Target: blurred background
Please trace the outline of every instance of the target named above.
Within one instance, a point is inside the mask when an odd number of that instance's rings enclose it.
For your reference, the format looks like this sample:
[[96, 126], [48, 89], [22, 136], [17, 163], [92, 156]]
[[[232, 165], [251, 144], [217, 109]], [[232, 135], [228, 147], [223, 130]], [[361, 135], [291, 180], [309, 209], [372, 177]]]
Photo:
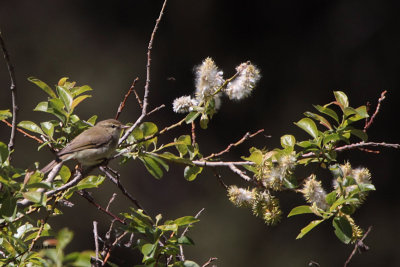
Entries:
[[[193, 67], [210, 55], [229, 78], [238, 64], [249, 59], [260, 68], [263, 77], [252, 96], [240, 102], [225, 101], [206, 131], [198, 129], [197, 140], [204, 155], [219, 151], [245, 134], [263, 128], [266, 135], [260, 135], [236, 148], [224, 160], [238, 160], [252, 146], [272, 148], [279, 146], [279, 136], [290, 133], [300, 138], [308, 137], [292, 123], [301, 119], [303, 111], [312, 111], [312, 104], [325, 104], [333, 100], [333, 90], [342, 90], [348, 94], [351, 105], [356, 107], [371, 102], [373, 110], [382, 90], [389, 90], [375, 121], [368, 133], [371, 141], [400, 143], [397, 127], [400, 79], [398, 74], [400, 67], [399, 1], [363, 0], [329, 1], [325, 0], [293, 1], [240, 1], [239, 5], [231, 1], [194, 0], [178, 1], [169, 0], [154, 42], [151, 67], [150, 109], [165, 103], [167, 107], [148, 118], [162, 128], [181, 119], [172, 109], [172, 101], [177, 97], [193, 93]], [[82, 85], [87, 84], [94, 88], [93, 95], [75, 110], [83, 120], [97, 113], [100, 119], [114, 117], [119, 104], [135, 77], [141, 78], [135, 89], [142, 94], [145, 81], [147, 44], [163, 1], [92, 1], [64, 0], [23, 1], [1, 0], [0, 5], [0, 26], [16, 71], [19, 109], [18, 120], [42, 121], [51, 118], [46, 114], [32, 111], [36, 104], [48, 97], [39, 88], [27, 81], [28, 76], [34, 76], [53, 86], [63, 76]], [[325, 223], [300, 240], [294, 240], [301, 228], [315, 217], [306, 215], [285, 219], [291, 208], [303, 203], [301, 196], [290, 193], [279, 194], [284, 220], [275, 227], [268, 227], [248, 210], [236, 208], [231, 204], [210, 170], [206, 170], [193, 183], [183, 179], [183, 166], [172, 165], [169, 172], [160, 180], [153, 179], [137, 161], [124, 166], [112, 165], [122, 173], [122, 181], [128, 189], [152, 215], [163, 214], [165, 219], [196, 214], [202, 207], [201, 221], [189, 233], [197, 245], [186, 248], [186, 257], [202, 264], [212, 257], [218, 257], [217, 266], [306, 266], [312, 260], [323, 266], [342, 266], [354, 247], [343, 244], [335, 237], [331, 223]], [[398, 243], [400, 237], [399, 224], [398, 169], [399, 151], [383, 148], [380, 155], [353, 151], [340, 154], [341, 163], [350, 157], [353, 167], [364, 166], [370, 168], [377, 191], [371, 193], [354, 218], [362, 228], [375, 227], [366, 239], [371, 251], [353, 258], [351, 266], [400, 266]], [[79, 197], [73, 197], [74, 207], [63, 210], [66, 216], [51, 218], [58, 230], [67, 226], [75, 232], [75, 238], [68, 247], [69, 251], [93, 249], [92, 220], [99, 221], [100, 235], [107, 231], [110, 219]], [[37, 144], [18, 133], [14, 163], [23, 169], [38, 160], [43, 165], [53, 157], [47, 149], [37, 150]], [[106, 206], [113, 192], [119, 193], [111, 209], [116, 213], [125, 211], [131, 203], [107, 180], [100, 188], [91, 191], [98, 202]], [[2, 59], [0, 69], [0, 109], [11, 108], [8, 72]], [[140, 263], [139, 255], [120, 247], [113, 254], [112, 260], [122, 267]], [[120, 118], [121, 122], [134, 122], [141, 111], [132, 95]], [[160, 138], [160, 143], [167, 143], [175, 136], [190, 133], [190, 126], [184, 126]], [[228, 171], [220, 168], [225, 183], [242, 185], [241, 179]], [[3, 124], [0, 128], [0, 140], [8, 143], [9, 129]], [[327, 187], [330, 178], [326, 172]]]

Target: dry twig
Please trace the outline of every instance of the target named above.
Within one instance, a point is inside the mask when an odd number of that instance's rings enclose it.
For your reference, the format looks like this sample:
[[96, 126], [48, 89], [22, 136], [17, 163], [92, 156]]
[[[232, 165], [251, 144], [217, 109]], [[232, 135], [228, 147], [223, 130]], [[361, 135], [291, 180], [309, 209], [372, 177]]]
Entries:
[[378, 99], [378, 103], [376, 109], [374, 113], [368, 121], [367, 119], [363, 130], [365, 133], [367, 129], [371, 126], [374, 121], [374, 120], [380, 109], [381, 103], [385, 98], [387, 92], [386, 90], [381, 93], [381, 97]]
[[[3, 38], [2, 33], [0, 28], [0, 43], [2, 50], [4, 58], [6, 62], [7, 67], [10, 79], [10, 86], [12, 101], [12, 126], [9, 143], [8, 146], [9, 151], [13, 150], [15, 143], [16, 122], [17, 118], [17, 113], [18, 111], [16, 91], [17, 91], [15, 73], [14, 68], [10, 60], [10, 57], [4, 41]], [[9, 155], [9, 159], [11, 159], [10, 157], [11, 153]]]
[[344, 265], [344, 267], [347, 267], [349, 263], [355, 254], [357, 250], [361, 253], [361, 252], [369, 250], [369, 247], [363, 243], [364, 239], [365, 239], [372, 229], [372, 226], [370, 226], [361, 239], [357, 241], [353, 250], [349, 257], [346, 261]]
[[132, 92], [133, 91], [136, 84], [139, 79], [137, 76], [133, 82], [131, 85], [131, 86], [128, 91], [125, 95], [123, 100], [120, 104], [117, 111], [115, 118], [117, 121], [121, 113], [125, 106], [127, 100], [129, 96]]

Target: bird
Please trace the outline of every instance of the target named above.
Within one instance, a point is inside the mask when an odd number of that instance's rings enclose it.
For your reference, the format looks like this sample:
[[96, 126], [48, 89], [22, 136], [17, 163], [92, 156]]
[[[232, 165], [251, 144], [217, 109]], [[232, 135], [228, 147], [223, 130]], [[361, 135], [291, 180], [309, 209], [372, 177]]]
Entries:
[[84, 131], [77, 136], [60, 151], [55, 155], [58, 157], [39, 171], [45, 174], [53, 169], [58, 163], [67, 161], [71, 159], [77, 160], [80, 164], [82, 168], [96, 165], [100, 163], [111, 156], [117, 148], [120, 135], [121, 135], [122, 130], [129, 127], [114, 119], [108, 119], [99, 122], [94, 126]]

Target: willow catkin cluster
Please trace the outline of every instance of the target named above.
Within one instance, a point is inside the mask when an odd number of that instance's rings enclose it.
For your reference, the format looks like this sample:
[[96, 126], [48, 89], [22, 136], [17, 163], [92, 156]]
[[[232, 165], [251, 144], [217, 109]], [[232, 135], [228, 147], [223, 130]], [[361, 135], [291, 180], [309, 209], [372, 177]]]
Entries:
[[274, 225], [280, 221], [282, 212], [279, 206], [279, 200], [267, 191], [260, 191], [256, 189], [248, 190], [250, 189], [239, 188], [235, 185], [233, 185], [228, 188], [228, 193], [229, 199], [235, 206], [242, 207], [247, 207], [252, 209], [254, 215], [263, 218], [266, 224], [270, 225]]

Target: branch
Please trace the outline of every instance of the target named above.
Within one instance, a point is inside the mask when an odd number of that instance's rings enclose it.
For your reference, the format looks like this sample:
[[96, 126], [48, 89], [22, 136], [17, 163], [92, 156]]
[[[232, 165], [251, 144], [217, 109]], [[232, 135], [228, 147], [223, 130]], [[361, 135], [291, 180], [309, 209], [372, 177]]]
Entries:
[[[35, 136], [31, 135], [23, 130], [17, 127], [16, 126], [16, 130], [28, 137], [32, 139], [33, 139], [39, 143], [43, 144], [42, 143], [44, 142], [42, 140]], [[1, 121], [3, 122], [9, 126], [10, 127], [12, 127], [12, 123], [11, 125], [8, 121], [4, 119], [4, 120]]]
[[249, 161], [239, 161], [233, 162], [215, 161], [208, 162], [210, 161], [196, 160], [195, 160], [191, 162], [195, 165], [203, 167], [210, 166], [210, 167], [225, 166], [230, 167], [230, 165], [238, 166], [249, 165], [253, 165], [256, 163]]
[[374, 120], [380, 109], [381, 103], [385, 98], [385, 94], [388, 92], [386, 90], [381, 93], [381, 97], [378, 99], [378, 103], [376, 109], [374, 113], [368, 121], [367, 119], [363, 131], [366, 132], [366, 131], [372, 124]]
[[129, 96], [132, 92], [133, 91], [136, 84], [139, 79], [140, 78], [136, 77], [128, 91], [125, 95], [123, 100], [120, 104], [117, 111], [115, 118], [117, 121], [121, 113], [125, 106], [127, 100]]
[[98, 225], [97, 221], [93, 221], [93, 231], [95, 242], [95, 261], [94, 265], [97, 266], [98, 266], [99, 262], [99, 249], [98, 236], [97, 223]]
[[246, 181], [249, 181], [253, 180], [242, 171], [233, 164], [230, 164], [228, 165], [231, 170], [235, 173], [239, 175], [240, 177]]
[[204, 267], [205, 267], [212, 263], [214, 261], [219, 259], [215, 257], [211, 257], [206, 263], [201, 266]]
[[251, 132], [247, 132], [240, 140], [235, 143], [232, 143], [226, 148], [220, 152], [215, 154], [213, 153], [210, 155], [204, 158], [204, 160], [211, 159], [209, 158], [217, 157], [225, 153], [229, 152], [232, 147], [235, 147], [241, 144], [245, 141], [251, 138], [264, 131], [264, 129], [261, 129], [256, 132], [252, 134], [249, 133]]
[[[181, 261], [185, 261], [185, 257], [183, 251], [183, 246], [181, 245], [179, 245], [180, 249], [180, 259]], [[188, 224], [186, 228], [184, 230], [181, 235], [181, 237], [185, 236], [188, 231], [189, 231], [189, 227], [193, 224]], [[198, 219], [198, 218], [205, 209], [206, 208], [202, 208], [194, 217], [194, 218]]]
[[[106, 209], [102, 207], [102, 206], [95, 202], [93, 197], [85, 190], [80, 190], [76, 192], [84, 198], [98, 209], [108, 215], [114, 220], [119, 222], [122, 224], [126, 224], [124, 220], [119, 218], [119, 217], [112, 213], [108, 210], [109, 204]], [[112, 196], [109, 203], [113, 200], [113, 198]]]
[[344, 267], [347, 267], [349, 263], [355, 254], [357, 250], [359, 250], [361, 254], [361, 251], [365, 251], [369, 250], [369, 247], [363, 243], [364, 239], [365, 239], [372, 229], [372, 226], [370, 226], [361, 239], [357, 241], [353, 250], [349, 257], [346, 261], [344, 265]]
[[[5, 43], [3, 39], [1, 29], [0, 30], [0, 43], [2, 50], [4, 58], [6, 62], [7, 67], [10, 79], [10, 86], [12, 102], [12, 126], [9, 143], [8, 146], [9, 151], [13, 150], [14, 146], [15, 134], [16, 128], [16, 124], [18, 108], [16, 101], [16, 89], [17, 91], [15, 74], [13, 65], [11, 63], [8, 51], [7, 51]], [[9, 155], [9, 160], [10, 158], [11, 152]]]
[[143, 120], [144, 118], [147, 114], [148, 103], [148, 99], [150, 83], [151, 58], [151, 53], [153, 45], [154, 38], [158, 28], [158, 26], [160, 22], [163, 15], [167, 0], [164, 0], [163, 4], [151, 35], [148, 45], [147, 55], [146, 74], [146, 81], [144, 89], [144, 94], [143, 101], [142, 112], [140, 116], [132, 126], [127, 130], [123, 136], [119, 141], [118, 144], [121, 144]]

